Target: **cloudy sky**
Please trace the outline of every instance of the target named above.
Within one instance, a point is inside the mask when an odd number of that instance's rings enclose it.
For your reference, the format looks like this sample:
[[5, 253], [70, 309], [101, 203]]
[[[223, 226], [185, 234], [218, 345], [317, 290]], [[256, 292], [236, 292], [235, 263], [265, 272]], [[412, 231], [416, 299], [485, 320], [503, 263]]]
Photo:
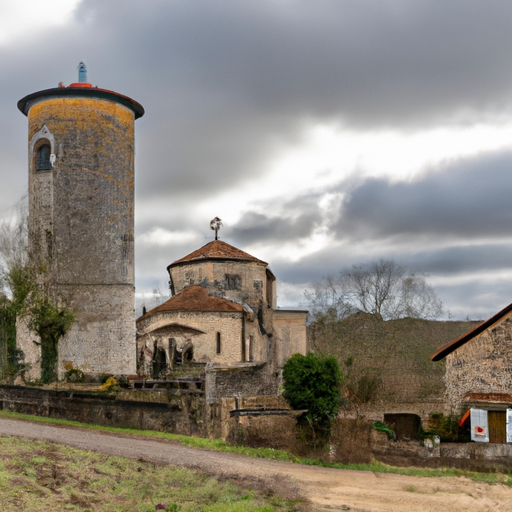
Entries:
[[17, 101], [28, 93], [76, 81], [78, 61], [86, 60], [92, 84], [133, 97], [145, 107], [146, 115], [136, 122], [136, 281], [138, 294], [167, 287], [166, 265], [213, 239], [208, 223], [215, 215], [223, 219], [222, 239], [270, 263], [279, 280], [278, 301], [281, 306], [304, 305], [303, 292], [312, 282], [352, 264], [391, 257], [426, 275], [454, 318], [487, 318], [512, 301], [512, 3], [508, 0], [259, 0], [36, 0], [0, 0], [0, 155], [3, 165], [0, 212], [4, 216], [27, 188], [26, 119], [16, 108]]

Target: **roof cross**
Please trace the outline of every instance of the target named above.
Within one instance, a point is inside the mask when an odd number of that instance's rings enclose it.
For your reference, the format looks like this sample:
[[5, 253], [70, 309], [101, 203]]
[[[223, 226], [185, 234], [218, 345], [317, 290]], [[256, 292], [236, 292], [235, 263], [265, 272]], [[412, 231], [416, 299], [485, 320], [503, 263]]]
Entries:
[[220, 218], [218, 217], [216, 217], [210, 221], [210, 227], [214, 232], [215, 230], [215, 240], [218, 240], [218, 232], [221, 226], [222, 226], [222, 222]]

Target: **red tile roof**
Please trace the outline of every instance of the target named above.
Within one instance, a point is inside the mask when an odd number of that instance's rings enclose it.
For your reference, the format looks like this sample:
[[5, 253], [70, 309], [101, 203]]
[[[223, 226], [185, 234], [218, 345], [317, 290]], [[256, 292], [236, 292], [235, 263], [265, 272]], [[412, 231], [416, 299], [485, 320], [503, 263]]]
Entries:
[[503, 403], [512, 404], [512, 393], [467, 393], [462, 400], [465, 402], [484, 402], [491, 403], [489, 402], [498, 403]]
[[512, 311], [512, 304], [510, 304], [492, 317], [478, 325], [466, 333], [453, 340], [436, 351], [430, 358], [431, 361], [439, 361], [455, 350], [480, 334], [495, 324]]
[[197, 261], [203, 261], [208, 259], [229, 260], [254, 262], [266, 266], [269, 264], [227, 243], [220, 240], [215, 240], [207, 244], [186, 256], [175, 261], [166, 268], [174, 267], [173, 266], [185, 263]]
[[139, 319], [143, 319], [156, 314], [160, 312], [173, 311], [227, 312], [232, 311], [243, 311], [243, 306], [221, 298], [213, 297], [208, 295], [205, 289], [197, 285], [192, 285], [185, 288], [165, 302], [149, 311]]

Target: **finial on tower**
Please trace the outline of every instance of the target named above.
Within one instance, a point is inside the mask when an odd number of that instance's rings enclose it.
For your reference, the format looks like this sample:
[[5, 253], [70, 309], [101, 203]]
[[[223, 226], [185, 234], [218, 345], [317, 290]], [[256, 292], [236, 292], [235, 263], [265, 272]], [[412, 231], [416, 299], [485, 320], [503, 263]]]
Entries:
[[218, 232], [221, 226], [223, 225], [221, 219], [218, 217], [213, 218], [210, 223], [210, 228], [215, 231], [215, 240], [218, 240]]
[[82, 61], [81, 61], [78, 66], [78, 82], [81, 83], [87, 83], [87, 68], [86, 64]]

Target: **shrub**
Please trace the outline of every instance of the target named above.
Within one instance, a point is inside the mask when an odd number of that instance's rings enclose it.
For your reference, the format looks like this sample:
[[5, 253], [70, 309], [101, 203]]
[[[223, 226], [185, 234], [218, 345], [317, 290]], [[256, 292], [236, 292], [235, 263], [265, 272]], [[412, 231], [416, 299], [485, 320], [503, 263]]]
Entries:
[[389, 427], [384, 423], [380, 421], [375, 421], [371, 424], [373, 428], [379, 431], [385, 432], [388, 438], [388, 439], [392, 440], [397, 441], [396, 435], [394, 431], [394, 430]]
[[283, 396], [294, 410], [307, 409], [306, 417], [312, 426], [320, 427], [329, 431], [331, 420], [337, 415], [340, 405], [340, 388], [343, 378], [337, 360], [332, 356], [325, 356], [309, 353], [305, 356], [296, 353], [286, 361], [283, 369], [284, 389]]
[[470, 435], [464, 429], [459, 427], [456, 417], [452, 414], [445, 416], [441, 413], [434, 413], [430, 413], [428, 424], [429, 426], [428, 430], [421, 433], [421, 438], [423, 439], [434, 436], [438, 436], [442, 442], [466, 442], [470, 441]]

